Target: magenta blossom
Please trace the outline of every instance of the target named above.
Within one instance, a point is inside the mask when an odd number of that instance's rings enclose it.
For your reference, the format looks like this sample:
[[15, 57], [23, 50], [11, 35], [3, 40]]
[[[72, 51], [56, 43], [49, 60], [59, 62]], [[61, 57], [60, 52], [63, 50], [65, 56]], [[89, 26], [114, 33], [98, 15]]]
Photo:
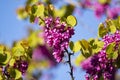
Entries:
[[84, 70], [86, 70], [87, 75], [86, 76], [86, 80], [90, 80], [91, 77], [93, 80], [97, 80], [102, 77], [103, 77], [104, 80], [114, 80], [115, 78], [115, 74], [117, 69], [113, 63], [114, 63], [115, 59], [110, 58], [112, 59], [110, 59], [108, 58], [106, 53], [106, 49], [108, 45], [114, 42], [115, 44], [115, 50], [118, 50], [118, 48], [120, 41], [120, 31], [117, 31], [113, 34], [108, 34], [103, 37], [102, 40], [104, 42], [104, 46], [103, 47], [98, 53], [99, 54], [96, 54], [84, 61], [83, 61], [81, 65]]
[[73, 28], [72, 28], [68, 26], [67, 25], [65, 22], [61, 22], [59, 17], [55, 18], [49, 17], [45, 19], [45, 40], [48, 45], [49, 43], [49, 46], [53, 47], [53, 53], [54, 57], [58, 63], [59, 62], [62, 61], [62, 57], [63, 59], [65, 49], [69, 48], [68, 47], [69, 41], [72, 36], [74, 33], [74, 32]]
[[97, 3], [93, 3], [95, 4], [93, 5], [95, 9], [95, 15], [98, 19], [99, 18], [103, 15], [104, 15], [106, 11], [109, 6], [108, 4], [102, 4], [95, 2]]
[[120, 7], [115, 7], [117, 8], [108, 8], [107, 10], [107, 14], [108, 18], [112, 19], [116, 19], [120, 13]]
[[80, 3], [80, 5], [83, 7], [81, 8], [91, 7], [92, 3], [91, 0], [82, 0]]

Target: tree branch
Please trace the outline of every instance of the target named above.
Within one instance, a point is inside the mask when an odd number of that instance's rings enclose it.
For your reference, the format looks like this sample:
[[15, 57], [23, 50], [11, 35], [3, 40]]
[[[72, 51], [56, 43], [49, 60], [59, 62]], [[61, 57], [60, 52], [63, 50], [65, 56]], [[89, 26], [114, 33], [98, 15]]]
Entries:
[[68, 56], [68, 60], [67, 63], [69, 64], [70, 70], [69, 75], [70, 73], [71, 79], [72, 80], [74, 80], [73, 71], [73, 67], [71, 63], [71, 55], [73, 55], [73, 53], [69, 53], [67, 49], [65, 49], [66, 52]]

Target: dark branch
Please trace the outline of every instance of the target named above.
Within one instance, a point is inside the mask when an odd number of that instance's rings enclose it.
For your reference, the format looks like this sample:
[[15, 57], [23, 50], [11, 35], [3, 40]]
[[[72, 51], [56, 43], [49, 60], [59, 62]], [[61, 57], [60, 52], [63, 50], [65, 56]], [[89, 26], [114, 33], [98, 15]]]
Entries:
[[67, 49], [65, 49], [66, 52], [68, 56], [68, 60], [67, 63], [69, 64], [70, 70], [69, 75], [70, 73], [71, 79], [72, 80], [74, 80], [73, 71], [73, 67], [71, 63], [71, 55], [73, 55], [73, 53], [69, 53]]

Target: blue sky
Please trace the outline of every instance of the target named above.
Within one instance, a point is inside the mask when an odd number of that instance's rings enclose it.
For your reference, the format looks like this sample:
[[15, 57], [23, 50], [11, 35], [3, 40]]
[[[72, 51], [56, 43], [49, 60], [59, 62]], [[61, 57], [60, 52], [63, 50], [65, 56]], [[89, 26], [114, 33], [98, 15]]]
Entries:
[[[26, 27], [32, 25], [27, 21], [21, 21], [17, 19], [16, 10], [19, 6], [23, 6], [25, 1], [26, 0], [1, 0], [0, 3], [0, 43], [3, 43], [9, 45], [10, 47], [13, 42], [14, 41], [19, 40], [27, 36], [27, 28], [29, 27]], [[97, 37], [97, 27], [100, 22], [104, 21], [105, 16], [101, 19], [99, 19], [95, 18], [94, 13], [90, 11], [86, 10], [81, 16], [79, 13], [75, 12], [74, 14], [76, 17], [78, 21], [78, 23], [76, 27], [75, 28], [75, 34], [72, 38], [71, 40], [76, 41], [82, 39], [86, 39], [94, 37], [94, 38]], [[50, 72], [55, 74], [55, 76], [54, 80], [70, 80], [69, 78], [69, 74], [66, 72], [70, 70], [69, 69], [67, 65], [66, 65], [63, 64], [59, 66], [54, 69], [50, 70]], [[79, 68], [78, 68], [75, 73], [75, 80], [84, 80], [84, 72]], [[36, 28], [39, 26], [35, 26], [34, 24], [34, 28]]]

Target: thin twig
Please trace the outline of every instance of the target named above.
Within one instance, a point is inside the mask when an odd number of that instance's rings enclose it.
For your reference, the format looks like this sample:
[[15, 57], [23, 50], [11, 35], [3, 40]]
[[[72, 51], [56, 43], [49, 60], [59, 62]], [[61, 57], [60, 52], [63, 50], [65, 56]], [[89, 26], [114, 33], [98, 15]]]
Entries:
[[69, 75], [70, 73], [71, 79], [72, 80], [74, 80], [73, 71], [73, 67], [71, 63], [71, 55], [73, 55], [73, 53], [69, 53], [67, 49], [65, 49], [66, 52], [68, 56], [68, 60], [67, 63], [69, 64], [70, 70]]

